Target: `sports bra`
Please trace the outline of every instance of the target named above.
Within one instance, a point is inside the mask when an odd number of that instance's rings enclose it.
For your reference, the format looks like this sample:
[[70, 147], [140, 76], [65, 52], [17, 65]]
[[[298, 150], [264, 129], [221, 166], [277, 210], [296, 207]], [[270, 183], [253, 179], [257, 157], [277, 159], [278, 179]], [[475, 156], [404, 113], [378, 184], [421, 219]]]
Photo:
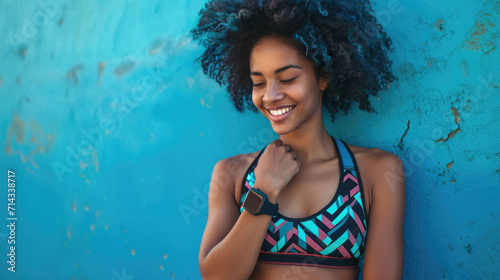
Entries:
[[[259, 254], [257, 262], [276, 264], [301, 265], [331, 268], [351, 268], [359, 266], [359, 258], [363, 255], [367, 229], [364, 195], [359, 170], [352, 152], [344, 141], [334, 138], [330, 135], [333, 141], [339, 160], [341, 174], [336, 193], [330, 202], [318, 212], [307, 217], [299, 218], [293, 218], [287, 217], [278, 212], [271, 220]], [[244, 210], [243, 203], [249, 189], [253, 187], [256, 178], [253, 171], [256, 167], [259, 159], [266, 146], [260, 152], [248, 168], [243, 178], [242, 187], [242, 193], [240, 201], [240, 213]]]

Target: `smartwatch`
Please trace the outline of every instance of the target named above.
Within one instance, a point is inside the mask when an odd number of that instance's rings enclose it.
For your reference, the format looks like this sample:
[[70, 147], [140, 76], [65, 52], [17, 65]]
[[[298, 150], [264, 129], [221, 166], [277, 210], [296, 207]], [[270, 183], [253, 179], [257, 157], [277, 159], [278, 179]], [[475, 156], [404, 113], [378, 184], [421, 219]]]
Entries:
[[264, 214], [275, 216], [278, 211], [279, 207], [278, 203], [274, 204], [270, 202], [265, 194], [257, 188], [251, 188], [248, 193], [243, 203], [244, 208], [253, 215], [255, 216], [259, 215]]

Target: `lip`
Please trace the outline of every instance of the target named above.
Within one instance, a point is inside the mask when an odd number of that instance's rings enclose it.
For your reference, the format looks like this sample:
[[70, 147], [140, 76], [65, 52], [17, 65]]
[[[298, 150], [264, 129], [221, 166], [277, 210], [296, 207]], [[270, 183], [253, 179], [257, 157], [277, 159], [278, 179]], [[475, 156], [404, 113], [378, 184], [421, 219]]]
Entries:
[[291, 107], [293, 106], [297, 106], [295, 105], [291, 104], [293, 105], [285, 105], [275, 106], [265, 107], [265, 109], [270, 110], [277, 110], [283, 108]]
[[[296, 105], [293, 105], [292, 109], [284, 114], [277, 116], [272, 115], [269, 111], [269, 116], [271, 120], [275, 122], [279, 122], [285, 120], [291, 113], [294, 109], [295, 109]], [[278, 107], [273, 107], [276, 108], [282, 108], [291, 107], [289, 106], [282, 106]], [[270, 110], [269, 108], [268, 111]], [[271, 109], [274, 110], [276, 109]]]

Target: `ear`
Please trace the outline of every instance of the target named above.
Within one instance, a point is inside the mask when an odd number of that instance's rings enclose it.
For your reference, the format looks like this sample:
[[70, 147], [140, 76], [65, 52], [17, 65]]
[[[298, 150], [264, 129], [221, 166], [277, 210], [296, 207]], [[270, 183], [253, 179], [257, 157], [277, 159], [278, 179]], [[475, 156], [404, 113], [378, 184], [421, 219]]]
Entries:
[[320, 80], [320, 87], [321, 91], [324, 91], [327, 87], [330, 81], [330, 79], [325, 77], [321, 77]]

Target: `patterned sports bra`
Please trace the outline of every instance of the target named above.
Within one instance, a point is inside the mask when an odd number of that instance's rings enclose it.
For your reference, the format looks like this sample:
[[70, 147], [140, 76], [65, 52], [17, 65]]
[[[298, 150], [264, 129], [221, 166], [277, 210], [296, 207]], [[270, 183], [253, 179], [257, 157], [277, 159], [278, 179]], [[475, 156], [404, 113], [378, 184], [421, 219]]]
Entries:
[[[315, 214], [302, 218], [293, 218], [287, 217], [278, 212], [271, 220], [258, 257], [258, 262], [276, 264], [300, 265], [333, 268], [350, 268], [359, 266], [359, 258], [363, 255], [366, 236], [367, 222], [365, 212], [364, 195], [358, 168], [352, 152], [343, 140], [335, 139], [331, 136], [339, 159], [341, 174], [336, 194], [328, 204]], [[259, 158], [267, 146], [265, 146], [246, 171], [242, 184], [242, 193], [240, 201], [240, 214], [244, 209], [242, 205], [249, 189], [255, 184], [255, 175], [253, 171], [256, 167]]]

